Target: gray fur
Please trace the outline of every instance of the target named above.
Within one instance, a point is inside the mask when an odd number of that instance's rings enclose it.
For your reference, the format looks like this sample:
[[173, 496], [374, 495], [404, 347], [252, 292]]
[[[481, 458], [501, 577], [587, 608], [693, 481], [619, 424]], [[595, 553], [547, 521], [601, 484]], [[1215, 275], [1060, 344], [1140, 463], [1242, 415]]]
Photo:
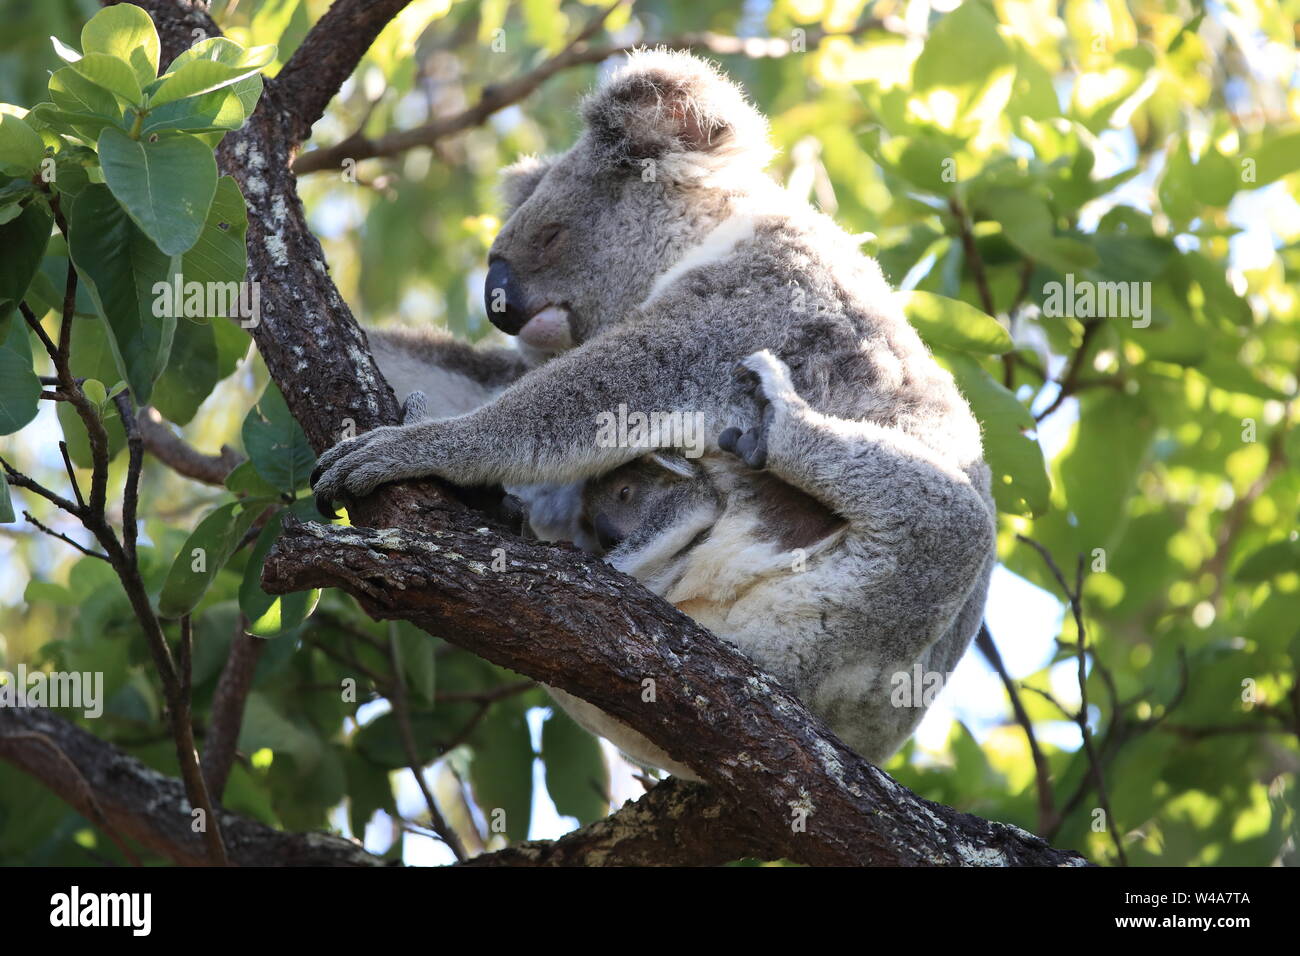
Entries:
[[[368, 329], [368, 338], [376, 363], [403, 405], [404, 424], [448, 418], [478, 409], [547, 356], [529, 356], [509, 347], [473, 347], [442, 332], [401, 329]], [[509, 485], [505, 490], [519, 498], [527, 511], [532, 536], [544, 541], [569, 541], [586, 548], [591, 544], [579, 526], [581, 482]]]
[[[529, 317], [554, 308], [567, 309], [574, 347], [525, 373], [478, 409], [456, 417], [376, 429], [324, 452], [313, 484], [319, 501], [365, 496], [385, 481], [436, 475], [462, 485], [574, 482], [618, 468], [647, 450], [597, 442], [597, 413], [620, 409], [698, 415], [706, 435], [758, 423], [759, 404], [731, 378], [734, 365], [761, 351], [770, 352], [788, 372], [788, 385], [763, 364], [765, 397], [772, 407], [787, 409], [788, 424], [771, 423], [766, 450], [768, 469], [869, 531], [857, 536], [855, 573], [866, 574], [854, 599], [865, 608], [881, 663], [914, 660], [943, 634], [994, 557], [985, 469], [977, 423], [948, 373], [939, 368], [900, 311], [876, 263], [838, 226], [777, 186], [761, 171], [770, 155], [763, 118], [711, 66], [688, 55], [658, 51], [636, 54], [582, 108], [587, 128], [567, 154], [521, 171], [509, 198], [517, 204], [492, 246], [492, 260], [510, 265], [514, 309]], [[817, 664], [827, 676], [808, 703], [829, 713], [880, 676], [842, 646]]]

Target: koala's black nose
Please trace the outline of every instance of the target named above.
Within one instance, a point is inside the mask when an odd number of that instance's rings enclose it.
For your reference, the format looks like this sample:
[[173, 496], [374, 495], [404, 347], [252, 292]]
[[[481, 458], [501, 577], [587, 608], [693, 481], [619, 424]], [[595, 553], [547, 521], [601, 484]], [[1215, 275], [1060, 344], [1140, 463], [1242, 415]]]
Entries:
[[527, 322], [529, 318], [523, 306], [523, 299], [517, 282], [506, 260], [498, 258], [490, 261], [485, 284], [485, 307], [488, 316], [493, 325], [507, 334], [516, 335]]
[[610, 550], [622, 542], [625, 536], [614, 524], [604, 512], [596, 514], [594, 521], [594, 529], [598, 543], [603, 550]]

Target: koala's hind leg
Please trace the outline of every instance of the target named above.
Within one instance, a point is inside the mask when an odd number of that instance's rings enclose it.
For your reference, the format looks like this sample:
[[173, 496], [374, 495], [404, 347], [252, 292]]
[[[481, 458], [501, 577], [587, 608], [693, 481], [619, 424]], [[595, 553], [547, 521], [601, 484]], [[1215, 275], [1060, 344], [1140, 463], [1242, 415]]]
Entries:
[[740, 364], [759, 402], [759, 421], [748, 428], [729, 428], [719, 437], [719, 445], [753, 467], [761, 467], [818, 500], [850, 523], [845, 554], [857, 565], [845, 587], [863, 590], [872, 628], [882, 639], [888, 635], [901, 659], [927, 648], [948, 628], [983, 572], [996, 543], [991, 505], [965, 472], [910, 435], [874, 423], [843, 420], [816, 412], [796, 392], [786, 365], [768, 351], [754, 353]]

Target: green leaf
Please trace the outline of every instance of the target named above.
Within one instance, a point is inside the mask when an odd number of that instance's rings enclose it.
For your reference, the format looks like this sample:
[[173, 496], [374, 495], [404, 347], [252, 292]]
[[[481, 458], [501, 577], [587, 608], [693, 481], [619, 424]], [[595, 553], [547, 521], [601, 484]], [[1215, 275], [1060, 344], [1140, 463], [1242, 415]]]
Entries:
[[8, 104], [0, 104], [0, 169], [20, 174], [29, 174], [38, 169], [44, 156], [45, 146], [40, 136], [23, 118], [27, 111]]
[[111, 331], [109, 341], [120, 374], [116, 377], [128, 382], [139, 406], [150, 402], [154, 382], [166, 366], [176, 325], [174, 314], [156, 315], [157, 287], [165, 288], [180, 264], [176, 258], [165, 256], [133, 222], [104, 185], [89, 185], [73, 206], [69, 221], [71, 255], [82, 281], [87, 282], [97, 312]]
[[117, 127], [106, 127], [100, 134], [98, 148], [106, 184], [141, 229], [168, 255], [177, 255], [191, 248], [201, 235], [216, 189], [217, 169], [211, 149], [191, 135], [176, 133], [152, 134], [144, 140], [134, 140]]
[[[170, 71], [174, 73], [190, 63], [202, 60], [212, 61], [235, 67], [256, 66], [260, 69], [273, 61], [276, 52], [274, 46], [264, 46], [246, 50], [238, 44], [224, 37], [213, 37], [201, 41], [179, 55], [172, 63]], [[263, 88], [261, 75], [253, 74], [236, 81], [231, 88], [239, 97], [243, 106], [245, 116], [251, 116]]]
[[41, 103], [29, 114], [32, 119], [46, 125], [51, 129], [94, 142], [103, 128], [114, 125], [114, 121], [106, 117], [95, 114], [62, 110], [50, 103]]
[[6, 476], [2, 468], [0, 471], [0, 523], [12, 523], [17, 519], [13, 508], [11, 496]]
[[159, 106], [179, 100], [207, 93], [224, 88], [258, 72], [264, 64], [244, 65], [233, 65], [210, 59], [195, 59], [170, 72], [152, 96], [150, 102], [151, 106]]
[[0, 285], [0, 320], [11, 313], [24, 298], [39, 268], [51, 235], [53, 216], [43, 202], [28, 202], [21, 215], [0, 226]]
[[938, 20], [913, 68], [913, 86], [939, 126], [952, 130], [962, 127], [964, 120], [993, 118], [1005, 106], [1013, 86], [1016, 65], [1014, 55], [999, 32], [996, 18], [982, 3], [964, 3]]
[[1255, 583], [1265, 581], [1284, 573], [1300, 571], [1300, 538], [1293, 537], [1267, 545], [1247, 556], [1236, 569], [1233, 576], [1238, 582]]
[[159, 613], [165, 617], [176, 618], [190, 612], [197, 605], [248, 529], [267, 504], [266, 499], [245, 499], [217, 507], [204, 518], [185, 541], [166, 578], [159, 599]]
[[[282, 509], [271, 518], [262, 530], [247, 561], [239, 592], [240, 608], [249, 622], [247, 632], [257, 637], [272, 638], [294, 633], [315, 609], [321, 593], [319, 589], [282, 595], [270, 595], [263, 590], [260, 584], [264, 561], [281, 530], [283, 517], [288, 509]], [[304, 504], [310, 504], [310, 499], [304, 499]]]
[[[422, 766], [439, 757], [444, 746], [454, 740], [474, 718], [479, 707], [471, 700], [438, 705], [432, 712], [413, 712], [410, 720], [417, 759]], [[361, 727], [353, 739], [354, 747], [369, 760], [387, 769], [396, 769], [410, 766], [393, 712], [383, 714]]]
[[398, 642], [398, 656], [406, 686], [426, 702], [431, 704], [435, 701], [436, 681], [435, 651], [438, 641], [429, 634], [406, 622], [392, 621], [389, 625], [389, 638]]
[[1009, 351], [1013, 344], [1009, 333], [994, 319], [979, 309], [959, 300], [923, 291], [898, 293], [905, 314], [927, 344], [986, 354], [1000, 354]]
[[246, 234], [247, 230], [247, 207], [237, 184], [231, 176], [223, 176], [219, 181], [199, 238], [182, 258], [182, 275], [185, 283], [198, 282], [207, 287], [211, 284], [221, 284], [225, 299], [233, 307], [223, 313], [219, 310], [192, 317], [188, 308], [185, 313], [188, 317], [212, 319], [236, 316], [237, 310], [233, 306], [238, 293], [237, 284], [244, 280], [247, 270]]
[[229, 490], [237, 495], [260, 497], [274, 497], [280, 494], [279, 489], [262, 479], [251, 461], [244, 461], [233, 469], [225, 480], [225, 485]]
[[165, 419], [178, 425], [184, 425], [190, 422], [206, 398], [210, 395], [218, 380], [218, 356], [212, 326], [180, 319], [176, 325], [166, 368], [155, 384], [150, 402]]
[[560, 814], [577, 818], [582, 826], [607, 816], [609, 810], [609, 772], [598, 739], [581, 727], [561, 709], [555, 707], [543, 725], [541, 754], [545, 767], [546, 787]]
[[242, 436], [245, 449], [260, 476], [281, 491], [291, 494], [305, 485], [315, 462], [316, 457], [301, 428], [291, 414], [277, 386], [271, 382], [245, 419], [242, 429]]
[[1046, 201], [1022, 188], [996, 187], [984, 194], [981, 204], [989, 215], [1001, 224], [1006, 238], [1024, 255], [1062, 273], [1080, 272], [1097, 264], [1098, 258], [1096, 252], [1086, 244], [1077, 240], [1055, 235], [1054, 217]]
[[1244, 166], [1241, 171], [1253, 173], [1253, 179], [1248, 179], [1242, 184], [1246, 187], [1253, 189], [1273, 182], [1300, 169], [1300, 129], [1284, 133], [1271, 134], [1249, 156], [1254, 162], [1253, 167]]
[[[178, 321], [167, 368], [157, 382], [152, 403], [168, 420], [181, 425], [188, 423], [219, 381], [233, 371], [233, 363], [225, 362], [217, 338], [231, 335], [246, 348], [246, 334], [224, 317], [215, 293], [219, 293], [234, 314], [239, 293], [239, 285], [246, 273], [246, 207], [234, 179], [225, 176], [218, 182], [218, 189], [199, 239], [182, 258], [180, 294], [175, 293], [176, 283], [172, 284], [173, 312], [183, 314], [186, 320]], [[187, 290], [196, 291], [205, 308], [194, 311]], [[218, 306], [211, 315], [206, 307], [210, 303]], [[211, 319], [222, 324], [221, 329]]]
[[141, 7], [131, 4], [120, 4], [102, 9], [86, 23], [81, 32], [82, 52], [86, 55], [98, 53], [116, 57], [129, 65], [140, 87], [154, 80], [157, 75], [160, 53], [159, 38], [151, 18]]
[[130, 65], [122, 59], [103, 53], [90, 53], [70, 66], [74, 70], [92, 83], [120, 97], [130, 104], [139, 104], [143, 97], [140, 85]]
[[83, 384], [83, 390], [86, 396], [90, 401], [99, 406], [103, 406], [107, 399], [107, 390], [101, 381], [92, 378], [86, 380]]
[[396, 811], [388, 769], [378, 766], [356, 752], [345, 754], [344, 765], [347, 781], [350, 826], [354, 834], [364, 834], [366, 825], [377, 810], [385, 810], [394, 815]]
[[223, 131], [236, 129], [243, 125], [246, 118], [245, 108], [236, 87], [166, 104], [150, 111], [141, 126], [144, 134], [169, 130], [197, 132]]
[[264, 748], [292, 757], [299, 773], [307, 773], [321, 760], [322, 744], [319, 737], [305, 730], [283, 715], [268, 696], [258, 691], [249, 693], [239, 738], [239, 748], [248, 754]]
[[37, 414], [42, 388], [40, 381], [33, 369], [33, 360], [25, 321], [15, 313], [0, 321], [0, 435], [14, 433], [32, 421]]
[[1103, 394], [1084, 394], [1079, 401], [1081, 422], [1106, 422], [1106, 427], [1078, 427], [1072, 445], [1061, 455], [1060, 470], [1064, 499], [1077, 521], [1080, 540], [1087, 550], [1113, 547], [1128, 518], [1128, 504], [1151, 443], [1156, 423], [1150, 408], [1141, 397], [1109, 391]]
[[473, 734], [473, 757], [470, 767], [470, 777], [475, 801], [486, 818], [490, 834], [503, 833], [510, 842], [527, 839], [531, 818], [534, 751], [531, 742], [531, 736], [522, 710], [515, 701], [495, 703]]
[[973, 356], [965, 353], [936, 348], [935, 355], [953, 374], [958, 386], [981, 425], [985, 457], [992, 473], [992, 492], [999, 511], [1010, 514], [1041, 514], [1049, 506], [1050, 486], [1041, 449], [1037, 441], [1024, 433], [1035, 428], [1033, 417], [1014, 395], [989, 375]]
[[52, 74], [49, 83], [50, 98], [59, 109], [67, 112], [101, 116], [115, 123], [120, 123], [123, 113], [113, 94], [87, 79], [72, 67], [63, 67]]

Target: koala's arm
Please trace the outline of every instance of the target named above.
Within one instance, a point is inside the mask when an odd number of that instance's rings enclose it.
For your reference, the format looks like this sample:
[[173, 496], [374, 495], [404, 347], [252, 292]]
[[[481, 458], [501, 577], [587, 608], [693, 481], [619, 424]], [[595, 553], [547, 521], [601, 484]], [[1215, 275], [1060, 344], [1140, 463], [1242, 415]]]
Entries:
[[629, 412], [683, 413], [701, 442], [736, 415], [730, 369], [739, 356], [701, 342], [692, 343], [653, 334], [649, 329], [630, 327], [614, 330], [533, 370], [479, 409], [455, 418], [379, 428], [333, 447], [321, 456], [313, 484], [319, 501], [365, 496], [383, 482], [434, 475], [460, 485], [565, 482], [603, 473], [646, 453], [648, 447], [621, 447], [615, 442], [601, 441], [600, 414], [618, 415], [620, 404]]
[[530, 367], [527, 359], [514, 347], [475, 347], [442, 331], [418, 331], [406, 329], [367, 329], [367, 337], [374, 360], [401, 403], [413, 392], [423, 392], [427, 403], [425, 416], [437, 419], [463, 414], [482, 406], [523, 375]]
[[[869, 603], [874, 635], [905, 661], [938, 639], [951, 623], [994, 553], [996, 531], [990, 502], [968, 473], [908, 434], [875, 423], [843, 420], [817, 412], [795, 392], [785, 365], [766, 351], [747, 358], [743, 364], [757, 376], [763, 420], [736, 454], [758, 447], [770, 472], [825, 504], [850, 523], [845, 548], [858, 568], [853, 580], [845, 583]], [[972, 469], [982, 478], [982, 463]]]

